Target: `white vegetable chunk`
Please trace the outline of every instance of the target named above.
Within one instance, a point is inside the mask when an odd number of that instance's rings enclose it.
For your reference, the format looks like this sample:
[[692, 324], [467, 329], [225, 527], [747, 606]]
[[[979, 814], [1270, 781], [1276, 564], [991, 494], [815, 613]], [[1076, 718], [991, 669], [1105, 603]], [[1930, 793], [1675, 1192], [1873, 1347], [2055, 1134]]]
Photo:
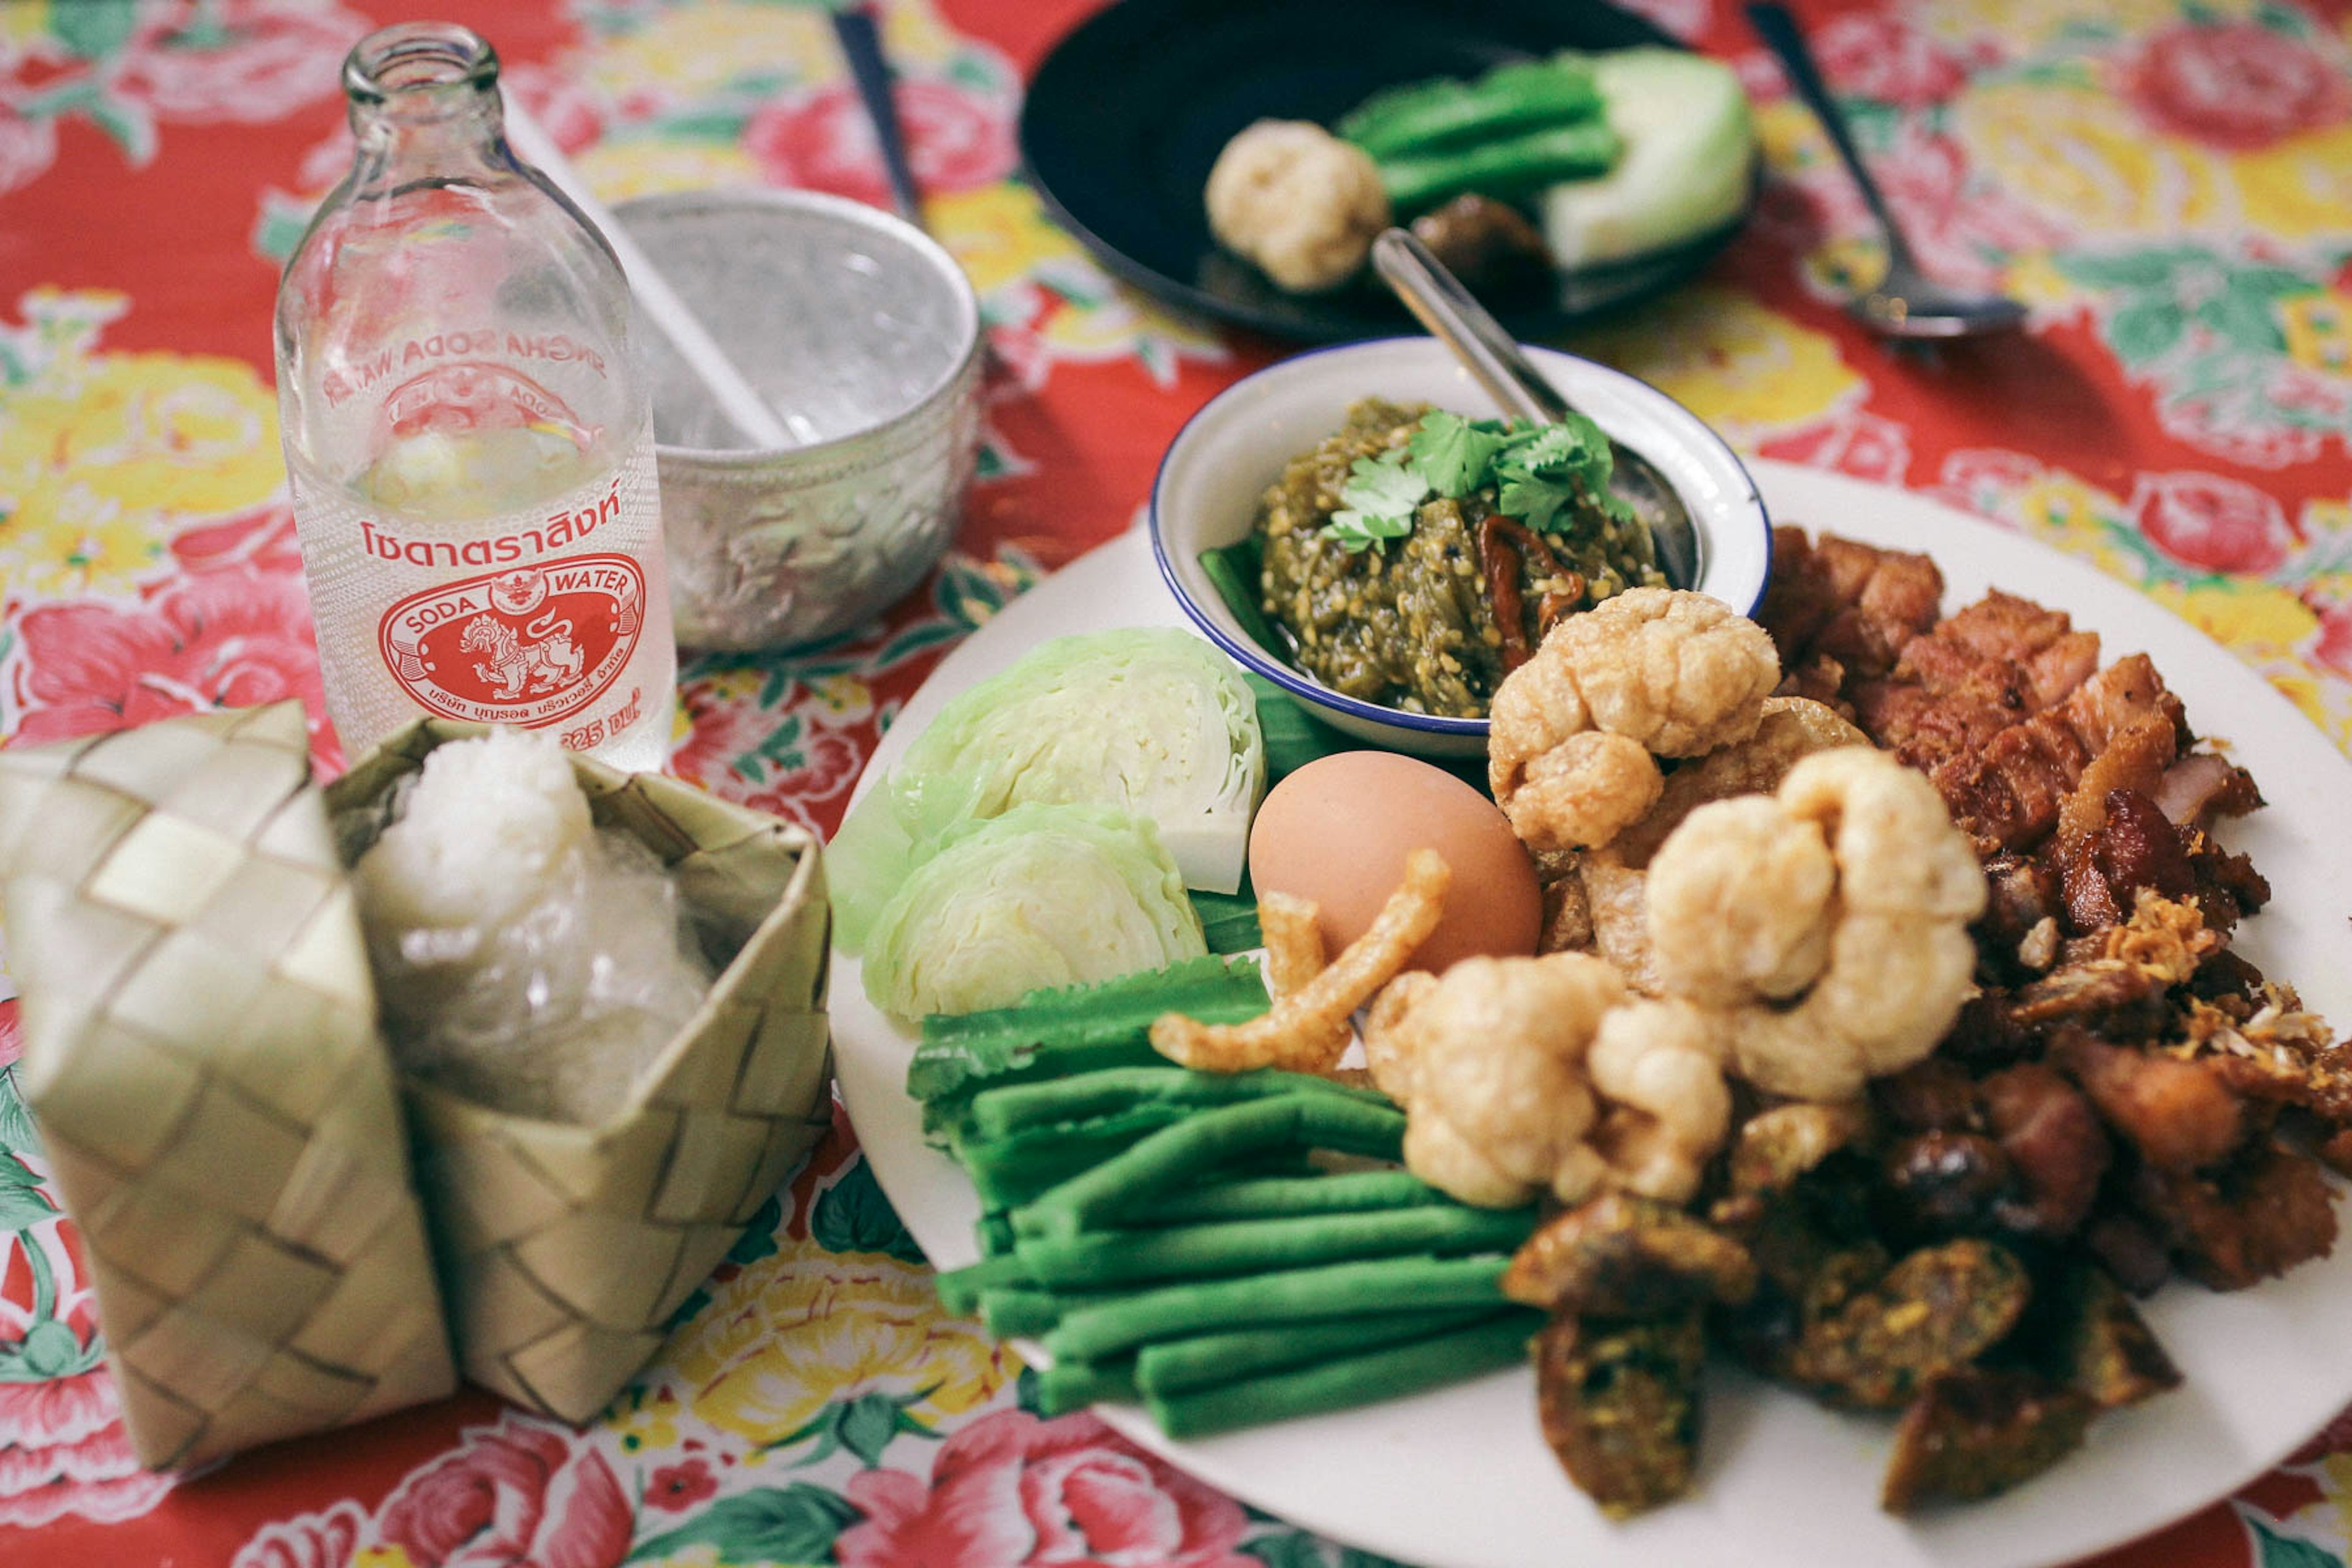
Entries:
[[1591, 58], [1609, 122], [1622, 139], [1625, 150], [1606, 175], [1549, 186], [1541, 196], [1542, 228], [1556, 265], [1569, 269], [1622, 259], [1691, 240], [1736, 219], [1747, 201], [1757, 151], [1748, 101], [1733, 69], [1719, 61], [1678, 49], [1642, 48], [1598, 54]]

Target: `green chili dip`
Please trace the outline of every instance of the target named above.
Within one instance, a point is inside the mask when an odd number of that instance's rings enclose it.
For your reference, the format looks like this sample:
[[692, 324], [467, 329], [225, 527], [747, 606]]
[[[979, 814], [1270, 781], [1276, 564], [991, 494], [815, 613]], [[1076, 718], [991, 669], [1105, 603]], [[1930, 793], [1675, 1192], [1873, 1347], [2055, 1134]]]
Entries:
[[1493, 484], [1455, 499], [1435, 496], [1417, 507], [1409, 534], [1355, 549], [1329, 526], [1356, 461], [1403, 448], [1429, 408], [1367, 399], [1351, 405], [1339, 430], [1293, 459], [1262, 498], [1253, 525], [1260, 549], [1259, 608], [1289, 636], [1295, 664], [1339, 693], [1408, 712], [1484, 719], [1495, 689], [1557, 619], [1635, 585], [1665, 585], [1645, 529], [1582, 504], [1564, 512], [1539, 535], [1498, 511]]

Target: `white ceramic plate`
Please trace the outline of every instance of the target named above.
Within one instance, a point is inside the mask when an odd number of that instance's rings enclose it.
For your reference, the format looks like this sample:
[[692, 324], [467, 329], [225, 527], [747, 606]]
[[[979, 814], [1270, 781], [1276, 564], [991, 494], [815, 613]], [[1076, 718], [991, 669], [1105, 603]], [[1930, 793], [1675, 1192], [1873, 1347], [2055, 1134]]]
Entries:
[[[1220, 1488], [1298, 1524], [1426, 1568], [1738, 1563], [1743, 1568], [1883, 1568], [2042, 1563], [2074, 1558], [2154, 1530], [2260, 1475], [2352, 1400], [2352, 1244], [2334, 1256], [2248, 1291], [2222, 1296], [2176, 1281], [2151, 1300], [2147, 1314], [2188, 1377], [2183, 1388], [2095, 1424], [2082, 1452], [2011, 1495], [1904, 1523], [1881, 1512], [1875, 1500], [1892, 1424], [1834, 1414], [1717, 1364], [1710, 1368], [1700, 1474], [1692, 1498], [1626, 1524], [1610, 1524], [1567, 1482], [1537, 1430], [1531, 1374], [1517, 1370], [1422, 1396], [1189, 1444], [1165, 1441], [1138, 1410], [1104, 1408], [1126, 1435]], [[2142, 596], [2046, 547], [1919, 498], [1780, 464], [1754, 465], [1775, 518], [1934, 554], [1947, 577], [1949, 609], [1998, 584], [2063, 609], [2103, 636], [2107, 658], [2147, 650], [2199, 726], [2252, 768], [2271, 805], [2227, 835], [2273, 879], [2275, 901], [2244, 929], [2241, 948], [2339, 1025], [2352, 1021], [2352, 832], [2346, 826], [2352, 767], [2292, 705], [2217, 645]], [[855, 963], [843, 962], [831, 990], [842, 1090], [874, 1172], [917, 1240], [941, 1268], [975, 1261], [975, 1194], [952, 1163], [925, 1146], [901, 1082], [912, 1038], [866, 1004]], [[1046, 637], [1085, 628], [1181, 622], [1139, 534], [1129, 533], [1072, 564], [1011, 606], [948, 658], [908, 705], [878, 751], [866, 783], [891, 764], [946, 700]]]

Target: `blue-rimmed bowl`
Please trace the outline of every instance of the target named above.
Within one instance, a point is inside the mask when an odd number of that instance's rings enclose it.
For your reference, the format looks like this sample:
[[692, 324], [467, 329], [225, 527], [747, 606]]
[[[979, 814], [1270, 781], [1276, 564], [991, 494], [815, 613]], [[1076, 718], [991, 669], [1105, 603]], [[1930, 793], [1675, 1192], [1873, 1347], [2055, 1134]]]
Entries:
[[[1345, 696], [1320, 683], [1251, 637], [1222, 600], [1200, 563], [1202, 552], [1234, 543], [1249, 531], [1262, 494], [1291, 460], [1340, 427], [1349, 405], [1367, 397], [1426, 404], [1474, 417], [1495, 416], [1496, 406], [1440, 342], [1425, 336], [1377, 340], [1303, 354], [1258, 372], [1213, 398], [1184, 426], [1163, 458], [1149, 504], [1149, 530], [1160, 571], [1190, 618], [1229, 656], [1285, 689], [1336, 728], [1378, 745], [1430, 756], [1481, 756], [1486, 749], [1488, 721], [1412, 713]], [[1524, 349], [1559, 392], [1618, 441], [1645, 457], [1679, 492], [1696, 526], [1697, 588], [1748, 616], [1761, 601], [1770, 568], [1770, 524], [1757, 487], [1738, 458], [1715, 431], [1673, 399], [1640, 380], [1592, 362], [1549, 350]]]

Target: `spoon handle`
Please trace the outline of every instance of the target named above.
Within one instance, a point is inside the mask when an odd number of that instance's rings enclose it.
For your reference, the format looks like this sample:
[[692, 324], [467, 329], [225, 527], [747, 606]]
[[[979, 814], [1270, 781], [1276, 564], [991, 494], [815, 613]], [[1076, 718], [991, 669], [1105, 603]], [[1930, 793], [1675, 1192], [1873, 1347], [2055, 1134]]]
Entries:
[[902, 122], [897, 111], [891, 90], [891, 73], [874, 16], [861, 5], [849, 5], [832, 11], [833, 27], [850, 68], [860, 100], [874, 127], [888, 178], [893, 205], [898, 216], [919, 227], [923, 226], [919, 194], [905, 142]]
[[1796, 93], [1820, 121], [1883, 231], [1891, 264], [1907, 268], [1913, 263], [1909, 247], [1854, 143], [1844, 118], [1823, 80], [1798, 23], [1786, 6], [1770, 0], [1758, 0], [1745, 8], [1750, 23], [1780, 65]]
[[1371, 254], [1375, 268], [1429, 331], [1445, 343], [1507, 415], [1540, 423], [1558, 423], [1568, 417], [1569, 405], [1519, 350], [1514, 339], [1419, 239], [1404, 229], [1391, 227], [1375, 238]]

